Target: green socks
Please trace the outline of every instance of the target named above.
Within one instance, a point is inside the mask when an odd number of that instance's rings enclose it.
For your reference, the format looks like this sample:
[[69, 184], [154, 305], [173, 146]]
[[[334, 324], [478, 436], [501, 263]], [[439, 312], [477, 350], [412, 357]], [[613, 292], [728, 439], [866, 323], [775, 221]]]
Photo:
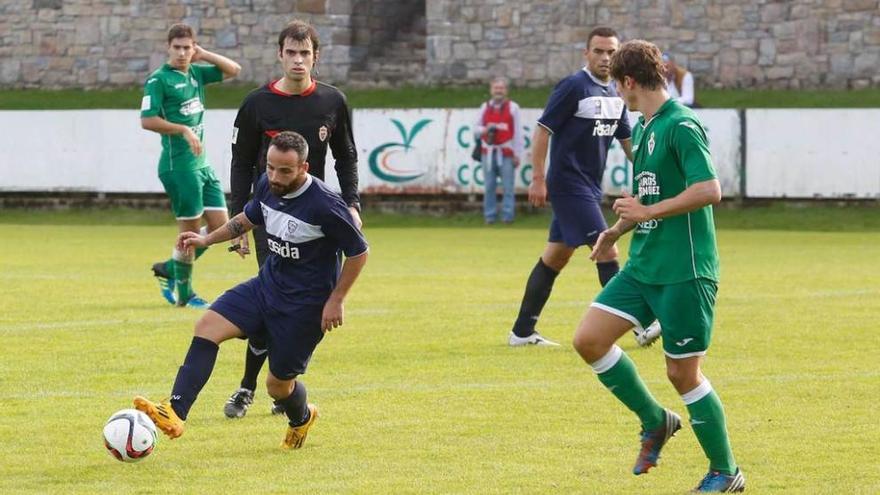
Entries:
[[[736, 474], [737, 467], [729, 442], [724, 411], [720, 400], [708, 380], [704, 379], [697, 388], [681, 396], [690, 414], [691, 426], [705, 454], [710, 462], [710, 470], [732, 475]], [[638, 416], [645, 430], [651, 430], [661, 427], [665, 420], [665, 411], [656, 401], [647, 389], [638, 374], [633, 362], [616, 344], [605, 356], [590, 364], [600, 381], [625, 405]]]
[[[196, 248], [194, 251], [195, 255], [193, 260], [197, 260], [204, 252], [208, 250], [208, 247], [204, 247], [200, 248]], [[200, 228], [199, 234], [203, 236], [207, 235], [208, 231], [206, 226], [204, 226]]]
[[194, 264], [176, 260], [174, 262], [174, 268], [176, 287], [178, 295], [178, 304], [186, 303], [190, 299], [192, 298], [193, 292], [191, 280], [193, 265]]
[[183, 252], [179, 251], [175, 248], [172, 256], [174, 267], [174, 274], [175, 282], [178, 298], [178, 305], [184, 305], [192, 298], [193, 294], [191, 279], [193, 267], [193, 257]]
[[599, 379], [619, 400], [638, 416], [645, 430], [651, 430], [661, 427], [665, 420], [665, 412], [649, 392], [638, 374], [634, 364], [628, 356], [616, 344], [608, 354], [591, 364]]
[[708, 380], [704, 379], [698, 387], [682, 396], [690, 415], [690, 422], [696, 436], [705, 454], [710, 462], [710, 470], [717, 471], [729, 475], [735, 474], [737, 466], [730, 446], [723, 407], [720, 400]]
[[[192, 273], [194, 261], [207, 251], [207, 247], [194, 249], [194, 256], [188, 256], [184, 253], [179, 251], [175, 248], [173, 252], [172, 258], [166, 261], [166, 270], [174, 277], [178, 298], [178, 304], [184, 304], [194, 296], [194, 292], [192, 286]], [[207, 234], [207, 227], [202, 227], [199, 232], [202, 236]]]

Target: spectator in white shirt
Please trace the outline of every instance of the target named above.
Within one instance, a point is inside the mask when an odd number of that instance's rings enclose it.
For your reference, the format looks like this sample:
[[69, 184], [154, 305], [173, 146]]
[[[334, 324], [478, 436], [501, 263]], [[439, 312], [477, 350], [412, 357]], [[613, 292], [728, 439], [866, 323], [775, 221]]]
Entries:
[[662, 56], [666, 68], [667, 90], [670, 96], [684, 105], [690, 107], [696, 106], [695, 102], [694, 79], [692, 73], [683, 67], [677, 65], [671, 56], [667, 53]]

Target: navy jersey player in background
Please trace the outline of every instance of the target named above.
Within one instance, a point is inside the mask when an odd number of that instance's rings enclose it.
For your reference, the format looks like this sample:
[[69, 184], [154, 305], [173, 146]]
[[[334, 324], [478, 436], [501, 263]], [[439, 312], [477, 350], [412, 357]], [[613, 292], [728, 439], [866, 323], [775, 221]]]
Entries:
[[[529, 201], [536, 206], [544, 206], [549, 198], [553, 213], [547, 246], [528, 278], [519, 313], [508, 339], [510, 346], [535, 345], [559, 345], [540, 335], [534, 328], [549, 296], [556, 277], [567, 264], [577, 248], [583, 245], [592, 246], [607, 227], [601, 210], [602, 184], [608, 148], [615, 137], [621, 144], [627, 157], [632, 161], [631, 130], [624, 101], [618, 95], [610, 77], [610, 59], [619, 46], [619, 37], [613, 29], [599, 26], [589, 33], [585, 54], [587, 64], [584, 68], [560, 81], [554, 89], [535, 130], [533, 140], [533, 176], [529, 191]], [[595, 261], [602, 287], [619, 271], [618, 252], [615, 245]], [[640, 344], [648, 345], [659, 336], [659, 327], [653, 326], [636, 336]], [[549, 141], [551, 167], [545, 176], [545, 162]], [[648, 332], [655, 334], [652, 339], [645, 336]]]
[[[283, 70], [282, 77], [255, 90], [246, 97], [239, 109], [234, 126], [232, 145], [230, 214], [234, 215], [241, 212], [261, 174], [265, 171], [266, 152], [273, 136], [282, 131], [294, 131], [303, 136], [309, 144], [309, 174], [324, 181], [325, 161], [329, 145], [335, 160], [335, 167], [344, 201], [348, 206], [356, 224], [360, 227], [357, 163], [357, 154], [352, 134], [349, 110], [344, 94], [335, 87], [316, 81], [311, 75], [319, 57], [319, 37], [313, 26], [301, 21], [292, 21], [279, 33], [277, 55]], [[250, 340], [246, 352], [244, 373], [238, 390], [234, 392], [224, 406], [224, 414], [231, 418], [242, 418], [253, 400], [258, 376], [266, 358], [265, 344], [256, 338]], [[264, 228], [258, 226], [253, 230], [258, 264], [263, 265], [270, 248]], [[237, 241], [240, 247], [239, 254], [243, 256], [249, 253], [247, 235]], [[273, 413], [281, 413], [280, 408], [273, 408]]]
[[269, 394], [288, 416], [289, 426], [281, 446], [286, 449], [300, 448], [318, 416], [317, 407], [308, 403], [305, 386], [295, 378], [304, 373], [314, 350], [326, 332], [344, 323], [344, 300], [366, 262], [368, 246], [343, 199], [318, 179], [308, 175], [308, 145], [302, 136], [293, 132], [281, 132], [272, 139], [267, 155], [267, 171], [257, 184], [253, 197], [244, 208], [223, 227], [203, 236], [190, 231], [179, 235], [178, 248], [192, 250], [239, 237], [257, 225], [265, 226], [270, 254], [257, 276], [225, 292], [195, 325], [195, 333], [183, 364], [179, 369], [169, 402], [155, 403], [143, 397], [134, 397], [134, 407], [148, 415], [165, 434], [172, 438], [182, 435], [189, 410], [213, 371], [220, 343], [229, 339], [259, 336], [268, 342], [269, 374], [266, 381]]

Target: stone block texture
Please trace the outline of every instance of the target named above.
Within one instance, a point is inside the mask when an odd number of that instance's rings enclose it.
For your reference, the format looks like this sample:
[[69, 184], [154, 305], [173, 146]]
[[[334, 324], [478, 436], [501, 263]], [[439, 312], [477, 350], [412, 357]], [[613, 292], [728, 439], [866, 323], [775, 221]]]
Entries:
[[237, 82], [259, 84], [280, 75], [275, 53], [277, 32], [292, 18], [307, 20], [316, 26], [323, 42], [319, 79], [338, 85], [393, 86], [411, 84], [483, 84], [494, 75], [506, 75], [518, 86], [547, 85], [580, 67], [587, 34], [593, 26], [608, 25], [618, 30], [623, 39], [641, 38], [653, 41], [694, 73], [699, 86], [721, 88], [860, 88], [880, 85], [880, 0], [725, 0], [637, 2], [618, 0], [341, 0], [21, 0], [0, 2], [0, 88], [99, 88], [138, 85], [165, 57], [165, 30], [179, 20], [195, 26], [200, 44], [239, 61], [244, 69]]

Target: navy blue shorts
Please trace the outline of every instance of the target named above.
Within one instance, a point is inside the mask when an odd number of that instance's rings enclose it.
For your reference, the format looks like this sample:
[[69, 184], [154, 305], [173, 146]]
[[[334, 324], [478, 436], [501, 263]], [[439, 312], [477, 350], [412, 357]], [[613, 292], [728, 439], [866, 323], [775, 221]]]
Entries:
[[293, 378], [305, 372], [314, 350], [325, 334], [321, 328], [323, 305], [305, 304], [289, 304], [282, 309], [266, 303], [265, 289], [257, 276], [228, 290], [211, 305], [210, 309], [218, 313], [238, 327], [250, 339], [265, 342], [268, 348], [269, 369], [275, 377], [285, 380]]
[[551, 205], [553, 213], [553, 217], [550, 227], [549, 242], [562, 243], [574, 248], [584, 245], [594, 245], [599, 236], [607, 227], [599, 202], [590, 198], [581, 196], [560, 196], [551, 198]]

